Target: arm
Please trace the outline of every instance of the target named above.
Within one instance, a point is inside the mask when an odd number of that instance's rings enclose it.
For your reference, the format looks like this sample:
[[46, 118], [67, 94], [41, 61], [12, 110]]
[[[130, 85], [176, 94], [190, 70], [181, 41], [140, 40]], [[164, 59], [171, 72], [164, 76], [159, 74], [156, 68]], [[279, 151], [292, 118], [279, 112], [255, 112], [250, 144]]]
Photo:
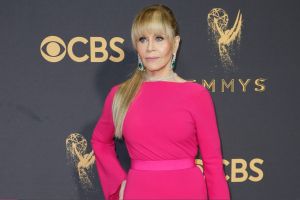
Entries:
[[220, 144], [220, 140], [218, 130], [215, 113], [213, 101], [209, 92], [205, 87], [201, 86], [200, 90], [197, 91], [192, 98], [193, 110], [193, 114], [196, 126], [197, 134], [197, 138], [203, 163], [204, 173], [206, 183], [208, 191], [208, 195], [210, 200], [216, 199], [229, 200], [230, 198], [229, 188], [225, 177], [225, 173], [223, 167], [222, 153]]
[[91, 142], [92, 148], [95, 154], [96, 161], [96, 165], [105, 200], [119, 200], [119, 192], [122, 181], [128, 177], [126, 173], [120, 164], [115, 151], [114, 134], [115, 127], [114, 127], [112, 115], [112, 102], [114, 95], [117, 90], [117, 86], [113, 86], [109, 92], [105, 100], [101, 116], [98, 121], [95, 127], [92, 135]]

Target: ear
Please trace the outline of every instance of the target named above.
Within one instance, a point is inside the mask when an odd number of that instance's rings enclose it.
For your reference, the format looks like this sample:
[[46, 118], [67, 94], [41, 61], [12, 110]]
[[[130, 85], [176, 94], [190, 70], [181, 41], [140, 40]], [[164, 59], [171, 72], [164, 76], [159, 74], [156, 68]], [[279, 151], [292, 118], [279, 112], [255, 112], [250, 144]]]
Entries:
[[178, 35], [176, 36], [175, 37], [174, 43], [173, 54], [176, 54], [177, 51], [180, 43], [180, 36]]

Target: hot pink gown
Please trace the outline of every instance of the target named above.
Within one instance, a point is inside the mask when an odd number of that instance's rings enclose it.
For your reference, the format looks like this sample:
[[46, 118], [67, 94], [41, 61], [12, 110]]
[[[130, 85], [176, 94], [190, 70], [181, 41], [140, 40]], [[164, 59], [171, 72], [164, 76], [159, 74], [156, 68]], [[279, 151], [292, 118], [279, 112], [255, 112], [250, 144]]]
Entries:
[[123, 124], [123, 137], [131, 160], [158, 161], [184, 159], [195, 159], [199, 148], [203, 163], [204, 173], [195, 165], [189, 168], [168, 170], [140, 170], [130, 168], [127, 173], [122, 167], [115, 152], [114, 133], [114, 126], [112, 116], [112, 100], [119, 85], [113, 86], [106, 97], [101, 115], [95, 127], [92, 137], [91, 142], [96, 158], [96, 165], [105, 199], [117, 199], [122, 180], [127, 180], [124, 192], [124, 200], [147, 200], [151, 199], [164, 200], [221, 199], [230, 199], [229, 188], [226, 180], [222, 162], [222, 153], [213, 102], [209, 92], [205, 87], [196, 82], [181, 82], [155, 81], [153, 82], [143, 82], [139, 91], [129, 108]]

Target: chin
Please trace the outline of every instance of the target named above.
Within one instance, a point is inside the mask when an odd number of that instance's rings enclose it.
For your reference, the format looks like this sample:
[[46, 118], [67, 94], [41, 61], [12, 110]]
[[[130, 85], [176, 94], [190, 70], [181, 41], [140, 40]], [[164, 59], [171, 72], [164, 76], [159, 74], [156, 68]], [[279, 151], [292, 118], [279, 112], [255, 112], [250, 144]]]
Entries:
[[148, 66], [147, 67], [146, 66], [147, 70], [152, 71], [156, 71], [160, 70], [164, 68], [163, 66], [159, 67], [158, 68], [156, 64], [156, 66], [150, 66], [152, 65]]
[[150, 71], [158, 71], [162, 69], [163, 68], [151, 67], [146, 68]]

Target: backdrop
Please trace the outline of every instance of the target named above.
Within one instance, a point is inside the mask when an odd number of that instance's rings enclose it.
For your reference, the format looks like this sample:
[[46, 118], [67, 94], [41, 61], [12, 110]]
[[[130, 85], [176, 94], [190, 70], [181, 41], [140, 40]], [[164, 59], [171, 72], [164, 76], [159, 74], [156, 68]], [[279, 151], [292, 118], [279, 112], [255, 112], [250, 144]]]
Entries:
[[[298, 164], [300, 166], [299, 141], [299, 91], [298, 87], [299, 65], [299, 1], [212, 1], [208, 0], [166, 1], [133, 0], [119, 1], [92, 0], [88, 1], [29, 1], [24, 1], [1, 1], [0, 14], [0, 68], [0, 119], [1, 123], [0, 144], [0, 199], [62, 200], [67, 199], [103, 199], [90, 142], [92, 132], [101, 114], [104, 100], [111, 87], [127, 79], [132, 71], [137, 67], [137, 56], [131, 45], [130, 32], [132, 21], [137, 12], [145, 6], [155, 3], [164, 3], [173, 10], [180, 26], [181, 44], [175, 71], [185, 79], [193, 79], [209, 88], [215, 105], [227, 179], [233, 199], [251, 200], [256, 199], [300, 199]], [[124, 142], [118, 140], [116, 147], [117, 154], [123, 167], [128, 170], [130, 161]]]

